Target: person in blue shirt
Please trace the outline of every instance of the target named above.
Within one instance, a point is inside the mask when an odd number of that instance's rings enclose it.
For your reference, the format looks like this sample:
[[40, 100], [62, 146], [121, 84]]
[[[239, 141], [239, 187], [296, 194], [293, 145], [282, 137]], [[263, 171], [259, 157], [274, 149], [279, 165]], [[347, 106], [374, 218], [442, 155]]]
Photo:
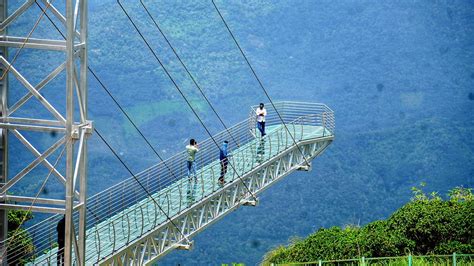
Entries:
[[220, 149], [220, 159], [221, 171], [219, 179], [219, 184], [223, 185], [225, 182], [225, 178], [224, 178], [227, 171], [228, 159], [229, 156], [228, 151], [228, 142], [226, 139], [223, 143], [221, 148]]

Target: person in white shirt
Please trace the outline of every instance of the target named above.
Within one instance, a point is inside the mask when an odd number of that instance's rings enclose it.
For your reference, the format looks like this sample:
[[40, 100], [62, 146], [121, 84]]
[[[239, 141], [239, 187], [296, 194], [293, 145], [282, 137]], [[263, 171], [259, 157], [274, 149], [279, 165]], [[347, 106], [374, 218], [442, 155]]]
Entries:
[[257, 127], [261, 133], [261, 137], [265, 136], [266, 135], [265, 130], [265, 117], [267, 114], [267, 112], [265, 108], [263, 103], [260, 103], [259, 106], [256, 111], [257, 119]]

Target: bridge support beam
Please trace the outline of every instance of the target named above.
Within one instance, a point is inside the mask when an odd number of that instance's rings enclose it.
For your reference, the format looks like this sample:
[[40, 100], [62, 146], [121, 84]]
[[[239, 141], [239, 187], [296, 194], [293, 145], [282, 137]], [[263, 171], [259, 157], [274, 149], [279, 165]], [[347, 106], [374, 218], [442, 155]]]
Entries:
[[[207, 196], [205, 201], [191, 202], [185, 212], [181, 212], [172, 217], [170, 221], [163, 222], [137, 239], [129, 242], [98, 262], [101, 265], [152, 265], [160, 258], [174, 249], [187, 249], [189, 239], [242, 205], [251, 206], [257, 205], [258, 200], [253, 200], [254, 196], [264, 191], [272, 185], [298, 169], [305, 160], [311, 160], [322, 153], [335, 137], [329, 136], [299, 142], [300, 150], [294, 146], [282, 151], [271, 160], [261, 164], [242, 176], [226, 184], [223, 189], [219, 189]], [[162, 214], [155, 212], [155, 217]]]
[[[0, 188], [6, 183], [8, 176], [8, 134], [6, 129], [0, 128]], [[7, 237], [8, 231], [8, 210], [4, 209], [0, 209], [0, 255], [0, 261], [0, 265], [7, 265], [7, 259], [6, 245], [4, 245], [4, 241]], [[2, 79], [0, 79], [0, 115], [3, 119], [7, 116], [8, 84], [8, 74]], [[0, 0], [0, 24], [3, 23], [8, 16], [8, 0]], [[8, 58], [8, 48], [0, 46], [0, 56]], [[0, 76], [3, 76], [6, 69], [0, 63]], [[0, 35], [6, 35], [6, 29], [0, 29]], [[0, 204], [6, 202], [0, 199]]]
[[[85, 265], [86, 194], [87, 174], [87, 139], [92, 133], [92, 122], [87, 119], [87, 75], [88, 71], [87, 50], [87, 33], [88, 23], [87, 10], [88, 0], [65, 0], [65, 15], [54, 6], [53, 1], [43, 0], [26, 0], [17, 5], [9, 17], [6, 13], [6, 0], [0, 0], [0, 67], [2, 71], [6, 69], [26, 88], [26, 93], [13, 105], [7, 104], [8, 87], [6, 78], [0, 81], [1, 105], [0, 137], [1, 141], [0, 147], [2, 168], [0, 179], [0, 225], [3, 221], [7, 209], [13, 209], [65, 214], [65, 226], [64, 265]], [[40, 82], [35, 85], [30, 83], [30, 77], [22, 75], [23, 70], [6, 56], [9, 47], [24, 49], [41, 49], [45, 54], [53, 52], [59, 54], [58, 58], [64, 58], [63, 62], [52, 71], [46, 74]], [[64, 39], [32, 38], [6, 35], [8, 27], [16, 22], [17, 18], [32, 8], [39, 8], [38, 16], [44, 13], [53, 18], [52, 22], [62, 24], [66, 31], [61, 33]], [[64, 185], [65, 199], [60, 201], [52, 198], [36, 198], [37, 191], [29, 191], [33, 196], [26, 195], [21, 200], [7, 201], [9, 189], [18, 185], [20, 180], [30, 177], [29, 173], [44, 165], [47, 171], [44, 175], [40, 174], [42, 182], [51, 175]], [[13, 177], [7, 180], [8, 160], [8, 143], [7, 139], [9, 135], [18, 139], [36, 158]], [[57, 90], [66, 89], [65, 98], [57, 102], [43, 95], [40, 90], [45, 89], [64, 70], [66, 74], [66, 83], [64, 87], [53, 87]], [[34, 131], [49, 135], [55, 142], [45, 151], [40, 151], [40, 147], [44, 147], [44, 138], [27, 139], [22, 131], [30, 132]], [[35, 113], [26, 111], [25, 117], [18, 117], [16, 111], [22, 108], [32, 98], [38, 98], [31, 101], [36, 103], [38, 108], [43, 108], [48, 112], [47, 117], [37, 118], [45, 113], [35, 109]], [[53, 154], [57, 154], [58, 161], [53, 164], [48, 159]], [[35, 68], [37, 61], [22, 63], [30, 68]], [[52, 202], [58, 203], [56, 208], [42, 206]], [[75, 226], [73, 216], [79, 215], [79, 222]], [[5, 228], [1, 229], [0, 238], [5, 236]], [[64, 162], [66, 166], [65, 173], [60, 167]], [[27, 255], [19, 253], [15, 260]], [[66, 102], [65, 114], [58, 111], [63, 109]], [[50, 22], [40, 22], [38, 27]], [[47, 19], [46, 15], [42, 17], [43, 21]], [[74, 113], [78, 110], [80, 115]]]
[[242, 207], [243, 206], [249, 206], [256, 207], [258, 205], [259, 199], [257, 198], [255, 199], [251, 198], [247, 198], [249, 199], [245, 199], [241, 200]]
[[186, 251], [192, 250], [192, 249], [194, 245], [194, 241], [189, 241], [188, 243], [184, 244], [178, 243], [180, 244], [176, 244], [176, 249], [181, 250], [188, 250]]
[[309, 161], [309, 163], [304, 162], [304, 163], [300, 165], [297, 169], [299, 171], [311, 171], [312, 169], [312, 165]]

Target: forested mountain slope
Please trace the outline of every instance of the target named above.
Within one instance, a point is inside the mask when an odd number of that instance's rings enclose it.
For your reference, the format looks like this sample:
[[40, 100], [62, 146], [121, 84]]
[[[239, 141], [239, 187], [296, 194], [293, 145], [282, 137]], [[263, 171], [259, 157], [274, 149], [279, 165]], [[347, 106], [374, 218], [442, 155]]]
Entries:
[[[474, 65], [474, 4], [470, 1], [300, 1], [216, 1], [273, 99], [327, 103], [336, 113], [336, 139], [323, 156], [315, 160], [312, 172], [293, 174], [264, 193], [258, 207], [240, 209], [196, 237], [195, 249], [189, 252], [175, 251], [162, 260], [163, 264], [214, 264], [224, 262], [243, 262], [255, 265], [270, 248], [287, 243], [292, 236], [306, 236], [321, 227], [351, 224], [364, 224], [387, 217], [410, 198], [409, 188], [425, 180], [427, 189], [445, 194], [449, 188], [458, 186], [473, 187], [474, 165]], [[153, 145], [167, 158], [182, 149], [189, 138], [203, 139], [207, 136], [114, 1], [90, 1], [89, 59], [90, 65], [134, 119]], [[151, 11], [228, 126], [245, 119], [250, 105], [267, 101], [209, 1], [144, 1]], [[91, 76], [89, 95], [90, 117], [135, 173], [158, 162], [157, 158]], [[223, 129], [151, 23], [137, 1], [122, 1], [170, 70], [213, 133]], [[94, 135], [90, 141], [89, 172], [89, 195], [94, 194], [128, 177], [128, 173]], [[56, 52], [34, 51], [23, 49], [15, 66], [35, 84], [42, 79], [46, 70], [51, 70], [64, 59]], [[12, 138], [14, 156], [10, 157], [10, 173], [21, 168], [34, 157]], [[33, 8], [8, 30], [13, 35], [27, 34], [40, 12]], [[61, 76], [41, 92], [63, 105], [65, 75]], [[47, 171], [38, 171], [23, 182], [15, 194], [36, 191]], [[41, 21], [42, 26], [32, 37], [56, 36], [47, 21]], [[11, 103], [26, 89], [11, 78]], [[46, 192], [59, 198], [64, 197], [58, 184], [50, 180]], [[32, 103], [19, 111], [17, 115], [43, 114]], [[46, 143], [51, 141], [50, 137], [31, 134], [28, 138], [41, 138]], [[22, 1], [11, 1], [11, 10]], [[38, 214], [31, 224], [45, 216]]]

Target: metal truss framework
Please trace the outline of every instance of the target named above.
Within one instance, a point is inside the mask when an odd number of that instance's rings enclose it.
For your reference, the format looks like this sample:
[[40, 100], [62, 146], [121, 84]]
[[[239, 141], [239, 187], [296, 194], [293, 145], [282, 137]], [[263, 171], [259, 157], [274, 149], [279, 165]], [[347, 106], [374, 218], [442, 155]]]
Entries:
[[[8, 73], [12, 75], [27, 89], [27, 93], [12, 105], [7, 105], [8, 86], [6, 77], [0, 82], [1, 102], [1, 111], [0, 126], [1, 132], [2, 170], [0, 190], [0, 219], [4, 219], [5, 214], [8, 209], [19, 210], [30, 210], [38, 212], [57, 213], [65, 214], [66, 220], [64, 259], [65, 265], [73, 265], [72, 254], [74, 249], [76, 264], [84, 265], [85, 251], [87, 155], [87, 140], [92, 132], [92, 122], [87, 120], [87, 19], [87, 0], [65, 0], [65, 15], [53, 5], [52, 0], [26, 0], [7, 17], [7, 0], [0, 0], [0, 65], [3, 73], [8, 68]], [[42, 39], [7, 35], [7, 28], [29, 9], [35, 7], [38, 2], [42, 4], [44, 10], [60, 22], [66, 31], [64, 40]], [[26, 77], [14, 66], [14, 62], [10, 62], [7, 53], [9, 48], [39, 49], [58, 52], [64, 55], [65, 60], [37, 84], [33, 86]], [[8, 194], [9, 190], [35, 168], [42, 165], [65, 186], [65, 200], [46, 198], [37, 198], [33, 196], [13, 196]], [[12, 177], [6, 180], [8, 167], [8, 144], [7, 140], [8, 136], [17, 138], [36, 158]], [[59, 112], [52, 102], [39, 92], [64, 71], [66, 72], [66, 112], [65, 116]], [[41, 104], [55, 119], [40, 119], [29, 117], [16, 117], [14, 113], [32, 98], [36, 98], [35, 103]], [[38, 150], [32, 140], [28, 140], [21, 131], [35, 131], [49, 134], [53, 132], [58, 136], [58, 140], [43, 152]], [[65, 145], [66, 172], [62, 173], [47, 158]], [[79, 215], [78, 233], [73, 223], [73, 215], [77, 210]], [[74, 111], [76, 107], [81, 115], [79, 121], [75, 121]], [[5, 232], [7, 224], [1, 223], [1, 232]], [[28, 62], [32, 65], [37, 62]]]
[[[8, 144], [7, 140], [8, 135], [4, 133], [3, 128], [0, 128], [0, 189], [2, 184], [6, 182], [8, 174], [8, 168], [6, 167], [7, 163], [8, 155]], [[5, 107], [7, 106], [8, 79], [5, 78], [0, 80], [0, 117], [4, 117], [7, 112]], [[0, 243], [6, 239], [7, 237], [8, 220], [7, 219], [7, 211], [0, 209]], [[0, 23], [3, 23], [7, 17], [7, 0], [0, 0]], [[7, 55], [8, 50], [6, 47], [0, 46], [0, 56], [7, 58], [8, 54]], [[5, 246], [1, 244], [0, 249], [1, 254], [6, 254]], [[0, 75], [3, 76], [5, 69], [1, 64], [0, 67]], [[6, 35], [6, 29], [0, 29], [0, 35]], [[0, 265], [4, 264], [2, 259], [0, 257]], [[4, 201], [0, 199], [0, 203], [4, 203]]]
[[[257, 202], [253, 200], [248, 190], [240, 180], [234, 180], [234, 182], [227, 184], [225, 188], [217, 191], [206, 199], [191, 206], [184, 212], [179, 214], [172, 218], [173, 223], [168, 222], [145, 234], [141, 238], [120, 249], [98, 263], [102, 265], [151, 265], [163, 256], [174, 249], [191, 249], [192, 243], [189, 239], [226, 215], [241, 206], [256, 206]], [[312, 160], [323, 152], [334, 139], [334, 135], [326, 137], [318, 138], [298, 142], [302, 154], [295, 145], [282, 152], [278, 156], [256, 168], [242, 177], [242, 179], [253, 194], [258, 194], [286, 176], [297, 170], [310, 171], [311, 166], [305, 164], [303, 153], [307, 161]], [[180, 227], [181, 233], [176, 229]]]

